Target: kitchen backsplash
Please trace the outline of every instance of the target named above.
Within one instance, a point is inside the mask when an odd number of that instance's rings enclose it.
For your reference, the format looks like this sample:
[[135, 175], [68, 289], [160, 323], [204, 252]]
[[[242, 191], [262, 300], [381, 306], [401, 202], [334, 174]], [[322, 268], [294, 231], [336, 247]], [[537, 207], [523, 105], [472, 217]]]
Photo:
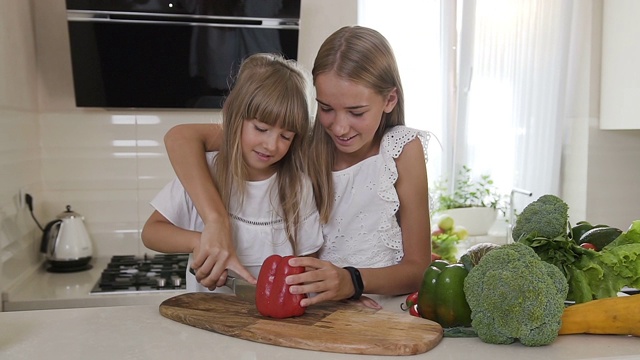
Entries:
[[[6, 215], [2, 222], [1, 254], [3, 262], [17, 254], [34, 259], [41, 233], [30, 216], [26, 207], [20, 208], [16, 191], [21, 188], [33, 195], [36, 217], [43, 226], [71, 204], [73, 210], [83, 215], [94, 244], [94, 253], [98, 255], [127, 254], [143, 254], [150, 251], [141, 244], [139, 231], [152, 211], [149, 202], [161, 188], [175, 176], [167, 157], [162, 138], [167, 130], [176, 124], [188, 122], [208, 123], [219, 122], [220, 111], [201, 112], [119, 113], [97, 110], [92, 111], [40, 114], [37, 118], [37, 125], [31, 134], [8, 142], [19, 149], [3, 148], [0, 152], [0, 162], [10, 164], [10, 174], [3, 170], [2, 195], [2, 215]], [[16, 132], [15, 121], [0, 120], [0, 131], [4, 134], [13, 134], [10, 139], [30, 131]], [[28, 151], [35, 152], [32, 158], [16, 159], [16, 152], [24, 151], [23, 146], [28, 146]], [[6, 113], [0, 109], [1, 119], [7, 119]]]
[[44, 135], [41, 141], [43, 151], [42, 176], [45, 189], [43, 196], [46, 206], [42, 213], [48, 220], [64, 210], [67, 204], [85, 217], [85, 222], [94, 242], [97, 254], [142, 254], [147, 251], [140, 241], [139, 231], [153, 209], [147, 204], [157, 192], [175, 176], [165, 152], [163, 137], [167, 130], [177, 124], [187, 122], [211, 123], [219, 121], [219, 111], [188, 113], [177, 112], [122, 114], [100, 111], [95, 113], [41, 114], [40, 126]]
[[[39, 114], [35, 131], [21, 140], [17, 139], [7, 142], [19, 148], [21, 143], [31, 143], [37, 150], [29, 150], [41, 154], [26, 159], [16, 159], [16, 152], [24, 149], [1, 149], [0, 162], [10, 164], [10, 174], [3, 170], [2, 195], [2, 214], [6, 216], [2, 223], [2, 258], [9, 257], [5, 250], [33, 252], [41, 234], [26, 208], [20, 208], [16, 191], [21, 188], [33, 195], [36, 217], [43, 226], [71, 204], [73, 210], [83, 215], [95, 247], [95, 253], [100, 255], [123, 254], [143, 254], [149, 251], [141, 244], [139, 231], [153, 209], [147, 204], [157, 192], [175, 176], [167, 157], [162, 138], [167, 130], [177, 124], [187, 122], [210, 123], [220, 121], [220, 111], [199, 112], [119, 113], [97, 110], [81, 112]], [[13, 122], [0, 121], [0, 131], [4, 134], [14, 134], [10, 138], [17, 136]], [[6, 112], [2, 112], [0, 119], [7, 119]]]

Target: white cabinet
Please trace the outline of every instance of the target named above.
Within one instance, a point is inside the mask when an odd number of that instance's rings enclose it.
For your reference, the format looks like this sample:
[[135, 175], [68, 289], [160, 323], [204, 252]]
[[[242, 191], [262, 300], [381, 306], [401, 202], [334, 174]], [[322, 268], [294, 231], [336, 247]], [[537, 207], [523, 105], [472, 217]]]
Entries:
[[602, 68], [601, 79], [600, 128], [605, 130], [640, 129], [640, 0], [603, 0]]

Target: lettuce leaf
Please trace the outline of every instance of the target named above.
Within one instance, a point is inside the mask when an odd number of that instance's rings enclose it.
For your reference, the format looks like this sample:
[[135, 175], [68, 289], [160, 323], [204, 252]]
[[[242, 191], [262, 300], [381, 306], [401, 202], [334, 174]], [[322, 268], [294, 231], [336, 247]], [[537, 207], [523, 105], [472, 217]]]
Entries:
[[[576, 269], [584, 273], [591, 290], [594, 299], [613, 297], [625, 286], [634, 287], [640, 287], [640, 221], [636, 220], [632, 224], [629, 229], [604, 248], [599, 252], [593, 252], [584, 255], [574, 264]], [[581, 284], [574, 284], [577, 286]]]
[[583, 249], [564, 236], [559, 236], [552, 239], [536, 236], [521, 239], [521, 241], [534, 249], [541, 259], [555, 265], [561, 269], [567, 279], [569, 286], [569, 292], [566, 299], [579, 303], [586, 302], [591, 300], [617, 296], [618, 292], [625, 286], [640, 288], [640, 220], [635, 220], [627, 231], [623, 233], [611, 243], [598, 252]]

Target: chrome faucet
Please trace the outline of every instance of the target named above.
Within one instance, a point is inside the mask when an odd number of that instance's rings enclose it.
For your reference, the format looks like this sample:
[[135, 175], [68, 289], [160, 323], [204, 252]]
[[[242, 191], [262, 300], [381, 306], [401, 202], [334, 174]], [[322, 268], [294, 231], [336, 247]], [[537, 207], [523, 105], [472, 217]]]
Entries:
[[506, 243], [510, 243], [513, 241], [512, 236], [512, 230], [514, 225], [515, 215], [514, 195], [517, 193], [529, 196], [532, 196], [532, 192], [530, 191], [517, 188], [513, 188], [510, 193], [509, 219], [509, 224], [507, 228], [507, 236]]

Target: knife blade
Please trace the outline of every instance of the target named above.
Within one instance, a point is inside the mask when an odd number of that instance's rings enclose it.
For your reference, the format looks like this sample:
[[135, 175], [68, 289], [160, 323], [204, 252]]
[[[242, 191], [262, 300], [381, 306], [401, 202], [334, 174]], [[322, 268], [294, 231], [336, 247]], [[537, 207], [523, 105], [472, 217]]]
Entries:
[[[250, 302], [255, 304], [256, 300], [256, 285], [250, 283], [240, 277], [236, 273], [229, 272], [224, 286], [225, 286], [232, 290], [236, 297], [244, 301]], [[194, 276], [196, 271], [192, 268], [189, 268], [189, 270]]]

